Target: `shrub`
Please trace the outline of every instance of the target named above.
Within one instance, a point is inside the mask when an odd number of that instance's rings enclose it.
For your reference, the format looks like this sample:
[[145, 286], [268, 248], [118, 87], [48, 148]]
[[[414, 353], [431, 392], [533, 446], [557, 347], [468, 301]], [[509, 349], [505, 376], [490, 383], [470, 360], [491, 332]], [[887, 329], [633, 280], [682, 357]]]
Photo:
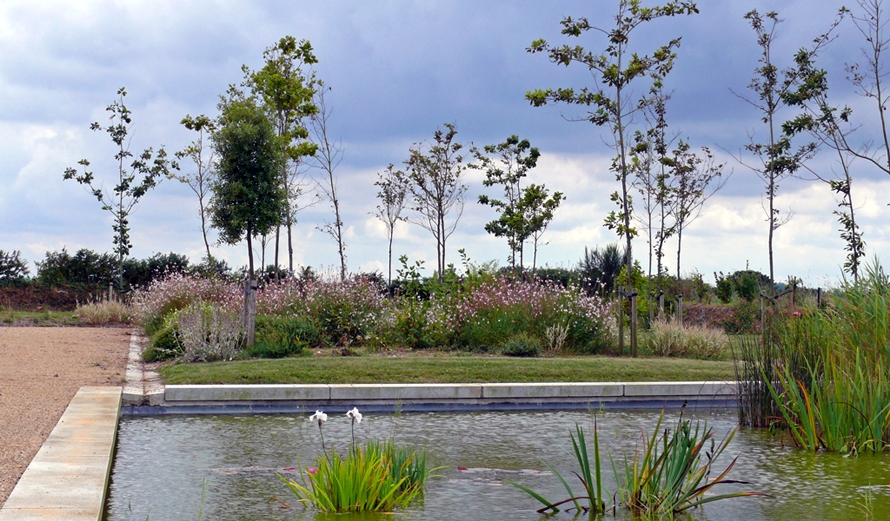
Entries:
[[182, 359], [187, 362], [204, 362], [234, 359], [240, 351], [242, 336], [241, 317], [236, 313], [224, 310], [219, 304], [199, 301], [181, 310], [174, 315], [178, 327], [179, 338], [182, 344]]
[[504, 344], [502, 352], [505, 356], [522, 357], [535, 357], [541, 354], [541, 344], [539, 340], [524, 333], [521, 333], [514, 336]]
[[144, 328], [147, 335], [153, 335], [173, 312], [183, 309], [192, 303], [200, 301], [216, 303], [228, 311], [239, 311], [242, 305], [242, 290], [240, 285], [213, 278], [197, 277], [181, 273], [172, 273], [161, 279], [155, 279], [147, 287], [134, 292], [131, 302], [136, 322]]
[[697, 326], [682, 326], [672, 322], [663, 322], [657, 321], [650, 330], [649, 334], [643, 337], [643, 348], [658, 356], [678, 356], [705, 359], [720, 357], [729, 346], [729, 338], [723, 331]]
[[580, 352], [597, 352], [611, 343], [612, 336], [608, 319], [608, 309], [598, 297], [588, 297], [575, 287], [563, 288], [557, 284], [537, 281], [511, 281], [502, 277], [480, 284], [469, 292], [460, 296], [450, 311], [446, 315], [459, 345], [475, 349], [486, 349], [503, 346], [516, 332], [525, 332], [537, 338], [544, 336], [546, 329], [554, 324], [564, 324], [567, 330], [565, 340], [565, 348]]
[[0, 249], [0, 287], [5, 286], [18, 286], [25, 285], [29, 280], [29, 269], [25, 260], [21, 256], [21, 252], [17, 251], [5, 252]]
[[106, 253], [102, 255], [87, 249], [81, 249], [71, 256], [64, 247], [61, 252], [46, 252], [46, 257], [42, 262], [38, 261], [36, 280], [40, 285], [47, 287], [69, 287], [81, 289], [90, 288], [106, 288], [115, 281], [117, 265], [115, 257]]
[[312, 321], [306, 318], [292, 317], [258, 316], [256, 326], [256, 337], [254, 346], [249, 346], [243, 354], [250, 357], [267, 358], [281, 358], [303, 354], [305, 348], [318, 343], [320, 337], [318, 329]]
[[366, 336], [371, 332], [387, 307], [387, 303], [381, 292], [381, 288], [374, 282], [362, 277], [355, 277], [342, 281], [330, 274], [302, 279], [289, 278], [276, 283], [269, 283], [258, 293], [257, 302], [258, 313], [272, 315], [305, 316], [311, 318], [321, 331], [325, 342], [336, 344], [342, 340], [353, 341]]
[[722, 323], [724, 330], [727, 334], [751, 334], [760, 332], [760, 307], [756, 302], [744, 301], [740, 301], [732, 306], [732, 311], [724, 318]]
[[182, 354], [183, 350], [183, 346], [179, 336], [176, 323], [173, 317], [169, 317], [155, 332], [151, 337], [149, 344], [143, 353], [143, 360], [147, 362], [155, 362], [173, 359]]

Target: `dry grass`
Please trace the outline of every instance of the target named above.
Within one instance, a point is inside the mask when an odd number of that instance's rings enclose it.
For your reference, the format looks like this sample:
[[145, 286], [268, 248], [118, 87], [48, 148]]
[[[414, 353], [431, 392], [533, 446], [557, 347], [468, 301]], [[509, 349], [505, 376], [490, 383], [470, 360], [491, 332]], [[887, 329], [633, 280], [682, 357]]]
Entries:
[[702, 359], [719, 359], [729, 347], [729, 337], [721, 330], [698, 326], [682, 326], [675, 323], [663, 322], [656, 322], [644, 338], [643, 347], [655, 356], [697, 358]]
[[78, 304], [74, 314], [79, 324], [91, 325], [126, 324], [131, 323], [133, 316], [132, 308], [127, 304], [116, 299], [107, 299], [85, 304]]

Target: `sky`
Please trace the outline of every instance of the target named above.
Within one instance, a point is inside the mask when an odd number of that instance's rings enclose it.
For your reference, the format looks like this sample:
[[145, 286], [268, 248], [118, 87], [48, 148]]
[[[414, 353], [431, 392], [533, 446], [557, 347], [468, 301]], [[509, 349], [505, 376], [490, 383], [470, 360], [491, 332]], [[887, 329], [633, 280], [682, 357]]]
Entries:
[[[612, 171], [607, 129], [573, 120], [585, 114], [576, 106], [531, 107], [524, 94], [532, 89], [593, 86], [596, 79], [580, 65], [561, 67], [525, 50], [533, 40], [577, 44], [599, 53], [607, 44], [598, 32], [571, 39], [560, 34], [560, 21], [567, 16], [588, 18], [593, 26], [611, 26], [618, 1], [290, 1], [91, 1], [69, 2], [4, 0], [0, 5], [0, 251], [19, 250], [32, 265], [50, 251], [112, 251], [112, 218], [83, 186], [62, 177], [65, 170], [85, 158], [107, 190], [113, 185], [115, 148], [106, 133], [90, 131], [90, 122], [107, 122], [106, 108], [120, 87], [127, 87], [126, 105], [132, 112], [131, 151], [163, 147], [170, 153], [183, 149], [195, 136], [178, 122], [187, 114], [216, 116], [219, 95], [244, 78], [240, 67], [261, 68], [263, 51], [285, 35], [310, 41], [318, 59], [313, 71], [331, 88], [326, 101], [333, 108], [328, 130], [344, 149], [336, 173], [342, 202], [349, 271], [387, 271], [386, 229], [374, 216], [377, 173], [391, 163], [401, 166], [413, 144], [428, 142], [445, 123], [454, 124], [465, 147], [499, 143], [515, 133], [540, 149], [541, 158], [527, 180], [566, 194], [538, 249], [538, 265], [572, 268], [588, 249], [619, 240], [602, 222], [614, 206], [608, 195], [620, 188]], [[743, 146], [767, 134], [758, 112], [744, 100], [759, 56], [754, 32], [742, 16], [751, 9], [778, 10], [781, 19], [773, 46], [773, 59], [781, 69], [791, 64], [791, 56], [828, 28], [841, 4], [829, 0], [699, 1], [700, 14], [652, 21], [633, 32], [631, 49], [643, 55], [672, 39], [682, 37], [675, 66], [665, 85], [673, 94], [667, 106], [669, 127], [696, 148], [708, 146], [725, 166], [726, 185], [707, 202], [702, 213], [683, 233], [681, 274], [699, 272], [712, 284], [715, 271], [769, 270], [763, 182], [745, 165], [754, 162]], [[775, 232], [776, 279], [798, 276], [809, 286], [836, 285], [845, 256], [835, 214], [838, 202], [826, 184], [803, 176], [782, 181], [776, 204], [791, 220]], [[130, 218], [133, 257], [143, 258], [159, 252], [178, 252], [197, 262], [204, 256], [197, 199], [185, 184], [167, 179], [140, 200]], [[857, 143], [869, 143], [881, 134], [873, 101], [858, 95], [847, 79], [845, 65], [863, 62], [864, 39], [848, 18], [837, 28], [837, 37], [820, 56], [819, 65], [828, 70], [832, 101], [853, 107]], [[447, 241], [447, 261], [458, 264], [461, 247], [474, 262], [495, 261], [507, 265], [507, 241], [485, 233], [484, 224], [497, 217], [491, 208], [477, 204], [479, 194], [499, 195], [495, 189], [482, 187], [482, 171], [466, 171], [466, 203], [454, 234]], [[855, 206], [869, 257], [887, 258], [890, 247], [884, 224], [890, 214], [890, 177], [861, 161], [853, 164]], [[333, 218], [332, 207], [309, 192], [301, 204], [315, 203], [299, 213], [295, 233], [295, 263], [325, 272], [339, 263], [335, 241], [319, 229]], [[437, 257], [433, 236], [416, 224], [398, 224], [392, 253], [425, 262], [430, 276]], [[246, 244], [214, 246], [212, 252], [235, 267], [247, 264]], [[830, 151], [822, 151], [808, 164], [827, 177], [836, 169]], [[645, 237], [636, 238], [633, 250], [646, 271], [648, 246]], [[670, 239], [666, 254], [669, 273], [676, 273], [676, 239]], [[637, 95], [649, 88], [645, 78], [631, 87]]]

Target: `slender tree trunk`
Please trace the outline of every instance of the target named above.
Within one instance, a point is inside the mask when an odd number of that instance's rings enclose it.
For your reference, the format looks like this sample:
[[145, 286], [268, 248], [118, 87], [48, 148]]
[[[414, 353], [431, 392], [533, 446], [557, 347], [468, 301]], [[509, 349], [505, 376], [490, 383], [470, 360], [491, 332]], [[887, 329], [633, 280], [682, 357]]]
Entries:
[[[632, 251], [632, 239], [630, 231], [630, 211], [627, 184], [627, 171], [623, 119], [621, 114], [622, 106], [622, 92], [620, 86], [616, 90], [616, 104], [617, 110], [616, 125], [618, 133], [618, 152], [621, 172], [621, 176], [624, 230], [626, 241], [626, 259], [627, 291], [628, 295], [633, 294], [633, 285], [632, 276], [633, 272]], [[630, 320], [631, 356], [636, 357], [637, 334], [636, 317], [631, 315]], [[619, 43], [618, 60], [618, 70], [622, 69], [621, 57], [623, 53], [623, 46]]]
[[202, 233], [206, 251], [207, 255], [208, 263], [212, 262], [212, 257], [210, 251], [209, 242], [207, 236], [207, 232], [205, 210], [203, 202], [203, 197], [199, 201], [199, 206], [201, 219]]
[[289, 213], [287, 219], [287, 233], [288, 255], [288, 264], [289, 274], [293, 275], [294, 271], [293, 262], [293, 255], [292, 232], [292, 219]]
[[678, 226], [677, 232], [678, 238], [677, 262], [677, 277], [678, 283], [681, 278], [681, 272], [680, 270], [681, 266], [680, 261], [681, 263], [681, 256], [682, 234], [682, 226]]
[[279, 264], [279, 242], [281, 226], [280, 224], [276, 226], [275, 236], [274, 255], [275, 276], [275, 280], [278, 281], [279, 279], [279, 272], [278, 268]]
[[391, 270], [392, 272], [392, 245], [393, 241], [394, 229], [390, 229], [388, 244], [388, 282], [390, 286], [392, 283]]

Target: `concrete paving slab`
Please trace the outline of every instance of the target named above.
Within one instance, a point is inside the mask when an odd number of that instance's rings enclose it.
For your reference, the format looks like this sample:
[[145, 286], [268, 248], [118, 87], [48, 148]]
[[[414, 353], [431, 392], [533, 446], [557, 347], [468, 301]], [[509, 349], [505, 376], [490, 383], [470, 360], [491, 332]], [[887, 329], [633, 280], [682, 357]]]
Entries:
[[324, 384], [306, 385], [276, 385], [271, 384], [267, 385], [170, 385], [165, 387], [164, 398], [167, 402], [194, 401], [218, 402], [231, 401], [265, 401], [294, 400], [325, 401], [330, 399], [330, 387]]
[[482, 384], [344, 384], [342, 385], [330, 385], [330, 400], [337, 400], [369, 401], [380, 400], [422, 401], [431, 400], [459, 400], [478, 399], [482, 398]]
[[624, 387], [624, 397], [643, 397], [662, 398], [706, 396], [734, 396], [736, 392], [735, 382], [641, 382], [637, 383], [627, 383]]
[[531, 399], [586, 398], [619, 397], [623, 395], [624, 384], [620, 383], [494, 383], [490, 384], [482, 384], [482, 399]]
[[0, 510], [0, 521], [32, 521], [45, 520], [60, 521], [101, 520], [115, 442], [117, 425], [120, 410], [122, 389], [118, 387], [83, 387], [76, 395]]

